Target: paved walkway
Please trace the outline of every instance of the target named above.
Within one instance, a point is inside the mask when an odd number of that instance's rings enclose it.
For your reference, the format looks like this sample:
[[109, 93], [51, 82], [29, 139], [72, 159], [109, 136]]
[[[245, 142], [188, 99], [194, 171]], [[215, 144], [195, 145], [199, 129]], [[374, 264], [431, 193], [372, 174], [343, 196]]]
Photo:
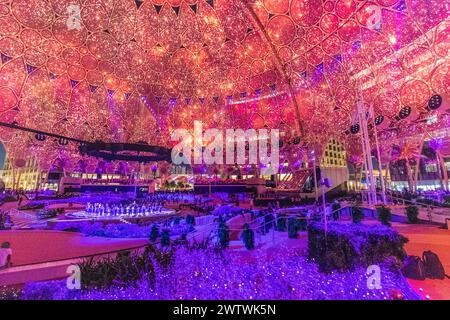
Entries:
[[145, 245], [148, 241], [144, 239], [115, 239], [95, 237], [86, 237], [77, 233], [55, 231], [29, 230], [0, 231], [0, 243], [6, 241], [10, 242], [13, 253], [12, 257], [13, 267], [0, 271], [0, 285], [14, 284], [18, 284], [30, 281], [40, 281], [64, 277], [67, 266], [76, 261], [82, 260], [77, 258], [86, 256], [104, 254], [109, 252], [118, 251]]
[[[405, 247], [406, 250], [409, 255], [421, 256], [424, 251], [430, 250], [438, 254], [447, 274], [450, 275], [450, 230], [442, 229], [434, 225], [428, 225], [424, 224], [416, 225], [412, 225], [397, 223], [393, 223], [393, 227], [410, 240]], [[446, 279], [442, 280], [437, 280], [427, 279], [423, 281], [420, 281], [408, 279], [408, 281], [413, 288], [425, 299], [428, 294], [431, 299], [441, 300], [443, 299], [450, 300], [450, 279]]]

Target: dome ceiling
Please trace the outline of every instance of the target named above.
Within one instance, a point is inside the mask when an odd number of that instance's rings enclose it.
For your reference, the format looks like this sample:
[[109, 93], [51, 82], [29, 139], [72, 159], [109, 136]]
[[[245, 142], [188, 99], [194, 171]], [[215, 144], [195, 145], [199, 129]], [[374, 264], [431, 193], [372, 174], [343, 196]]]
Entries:
[[[88, 140], [164, 143], [170, 130], [181, 127], [192, 128], [194, 120], [202, 120], [207, 127], [279, 127], [285, 125], [311, 140], [321, 136], [344, 135], [350, 125], [358, 94], [368, 104], [373, 104], [376, 114], [393, 120], [403, 106], [410, 106], [417, 117], [425, 108], [431, 95], [440, 94], [446, 101], [449, 84], [449, 23], [445, 0], [383, 0], [369, 1], [347, 0], [93, 0], [0, 0], [0, 121], [9, 122], [16, 121], [21, 125]], [[23, 142], [25, 138], [2, 130], [2, 140]]]

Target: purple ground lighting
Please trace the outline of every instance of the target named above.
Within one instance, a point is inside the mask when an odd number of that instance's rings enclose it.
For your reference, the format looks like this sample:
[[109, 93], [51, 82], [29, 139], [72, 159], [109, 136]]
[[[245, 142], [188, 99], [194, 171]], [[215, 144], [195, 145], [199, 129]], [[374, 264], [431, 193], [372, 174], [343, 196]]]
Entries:
[[335, 272], [328, 275], [318, 272], [316, 264], [307, 262], [304, 256], [288, 253], [287, 248], [281, 248], [272, 258], [258, 251], [231, 254], [227, 252], [218, 252], [211, 250], [189, 250], [182, 248], [176, 251], [174, 265], [165, 273], [159, 268], [155, 268], [156, 276], [154, 289], [144, 279], [135, 286], [125, 287], [116, 286], [106, 290], [74, 291], [67, 290], [65, 281], [29, 284], [25, 289], [24, 299], [48, 299], [107, 300], [153, 300], [157, 299], [176, 300], [234, 300], [238, 299], [249, 300], [282, 300], [390, 300], [394, 291], [401, 293], [405, 299], [418, 299], [401, 274], [393, 269], [388, 263], [381, 264], [381, 289], [368, 290], [366, 268], [358, 268], [354, 272], [344, 273]]

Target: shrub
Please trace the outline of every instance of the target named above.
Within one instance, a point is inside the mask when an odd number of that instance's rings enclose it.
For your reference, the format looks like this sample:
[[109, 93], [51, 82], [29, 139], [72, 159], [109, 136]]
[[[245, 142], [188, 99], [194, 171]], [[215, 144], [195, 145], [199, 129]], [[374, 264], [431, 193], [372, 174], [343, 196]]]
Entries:
[[219, 223], [218, 230], [218, 234], [219, 244], [221, 248], [227, 248], [229, 244], [230, 239], [229, 238], [229, 228], [225, 221], [222, 218]]
[[392, 257], [402, 261], [406, 256], [403, 246], [408, 240], [396, 231], [383, 225], [374, 226], [370, 226], [358, 224], [350, 224], [328, 223], [328, 233], [325, 235], [324, 224], [313, 222], [308, 226], [308, 259], [313, 260], [319, 265], [319, 271], [327, 273], [337, 270], [341, 272], [352, 271], [358, 266], [368, 267], [367, 266], [384, 262], [387, 258]]
[[448, 196], [444, 196], [444, 204], [449, 205], [450, 205], [450, 195], [446, 195]]
[[392, 216], [391, 209], [384, 206], [379, 206], [381, 207], [377, 207], [378, 218], [379, 220], [383, 225], [389, 226], [392, 224], [390, 223]]
[[21, 298], [25, 300], [59, 300], [68, 299], [68, 294], [75, 294], [80, 290], [68, 290], [67, 287], [66, 281], [54, 280], [55, 281], [37, 282], [32, 282], [26, 284], [22, 294]]
[[419, 223], [419, 217], [418, 219], [419, 213], [419, 211], [417, 206], [407, 206], [406, 209], [406, 213], [408, 218], [408, 222], [412, 224], [416, 224]]
[[298, 230], [301, 231], [306, 231], [307, 229], [307, 221], [305, 217], [303, 219], [299, 219], [297, 222]]
[[274, 221], [275, 219], [273, 214], [266, 214], [264, 218], [264, 233], [268, 233], [270, 230], [270, 229], [274, 227]]
[[248, 223], [247, 223], [245, 224], [244, 225], [244, 230], [242, 234], [242, 239], [247, 249], [250, 250], [255, 248], [254, 241], [254, 231], [250, 229], [250, 227]]
[[288, 220], [288, 237], [293, 239], [297, 238], [297, 230], [298, 232], [297, 219], [294, 217], [290, 217]]
[[191, 215], [187, 215], [186, 218], [186, 223], [193, 226], [194, 224], [195, 226], [195, 218]]
[[341, 207], [340, 203], [338, 202], [333, 202], [332, 206], [331, 209], [332, 207], [332, 212], [333, 220], [335, 221], [339, 220], [340, 213], [339, 215], [339, 210]]
[[29, 203], [29, 204], [18, 207], [18, 210], [35, 210], [44, 209], [45, 205], [42, 203], [37, 204], [33, 204]]
[[0, 212], [0, 230], [5, 230], [10, 229], [13, 224], [11, 220], [11, 219], [10, 215], [6, 212]]
[[358, 224], [359, 223], [363, 220], [364, 217], [363, 208], [359, 206], [356, 206], [352, 208], [352, 218], [353, 222]]
[[168, 229], [164, 229], [162, 232], [161, 237], [161, 245], [162, 247], [166, 247], [170, 246], [170, 231]]
[[157, 224], [153, 224], [150, 232], [149, 240], [152, 242], [156, 241], [156, 240], [159, 236], [159, 226]]
[[57, 216], [59, 211], [56, 209], [52, 209], [50, 210], [42, 210], [38, 211], [37, 216], [38, 219], [41, 220], [47, 219], [54, 218]]
[[179, 225], [180, 223], [180, 218], [179, 217], [175, 217], [172, 222], [173, 225]]
[[277, 222], [277, 231], [281, 231], [282, 232], [286, 231], [287, 226], [286, 225], [286, 218], [284, 217], [278, 217]]
[[[146, 238], [150, 240], [153, 225], [141, 225], [118, 223], [113, 223], [104, 225], [102, 222], [66, 222], [62, 223], [58, 223], [54, 228], [54, 230], [69, 231], [73, 231], [82, 233], [87, 236], [95, 236], [113, 238]], [[170, 226], [163, 227], [170, 230], [170, 236], [176, 236], [180, 235], [184, 232], [190, 232], [194, 230], [192, 226], [187, 226], [181, 223], [175, 226]], [[158, 231], [162, 230], [161, 224], [155, 223], [159, 230]], [[155, 239], [160, 237], [160, 232]]]

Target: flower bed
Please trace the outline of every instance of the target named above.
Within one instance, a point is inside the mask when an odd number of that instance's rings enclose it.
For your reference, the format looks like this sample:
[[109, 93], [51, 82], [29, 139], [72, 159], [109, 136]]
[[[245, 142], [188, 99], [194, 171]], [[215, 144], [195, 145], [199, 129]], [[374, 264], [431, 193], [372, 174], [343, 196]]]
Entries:
[[353, 270], [358, 266], [366, 267], [370, 265], [382, 263], [389, 257], [393, 257], [401, 261], [407, 256], [402, 246], [409, 241], [393, 229], [385, 226], [371, 226], [356, 224], [349, 224], [329, 223], [326, 236], [323, 223], [311, 223], [308, 228], [308, 258], [318, 263], [320, 270], [327, 273], [335, 270], [343, 272]]

